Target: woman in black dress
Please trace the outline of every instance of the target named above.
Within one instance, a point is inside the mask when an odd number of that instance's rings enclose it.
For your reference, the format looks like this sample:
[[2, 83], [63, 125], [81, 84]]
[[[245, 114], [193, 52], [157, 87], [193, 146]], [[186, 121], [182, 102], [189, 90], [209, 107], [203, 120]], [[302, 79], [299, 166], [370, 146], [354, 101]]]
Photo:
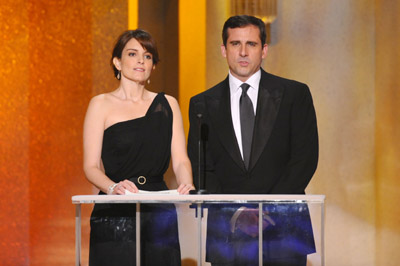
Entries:
[[[181, 194], [188, 194], [189, 190], [193, 189], [191, 165], [186, 150], [182, 119], [178, 103], [173, 97], [160, 93], [149, 92], [145, 87], [152, 71], [159, 60], [155, 40], [145, 31], [138, 29], [124, 32], [119, 38], [113, 50], [111, 61], [115, 76], [121, 82], [116, 90], [93, 97], [88, 108], [84, 124], [84, 169], [87, 179], [100, 190], [99, 194], [125, 194], [126, 190], [135, 193], [139, 190], [159, 191], [168, 189], [163, 179], [171, 158], [173, 169], [178, 185], [177, 191]], [[136, 265], [135, 205], [127, 204], [96, 204], [92, 212], [89, 259], [89, 265]], [[180, 265], [180, 250], [178, 234], [176, 210], [173, 204], [147, 204], [141, 206], [141, 265]]]

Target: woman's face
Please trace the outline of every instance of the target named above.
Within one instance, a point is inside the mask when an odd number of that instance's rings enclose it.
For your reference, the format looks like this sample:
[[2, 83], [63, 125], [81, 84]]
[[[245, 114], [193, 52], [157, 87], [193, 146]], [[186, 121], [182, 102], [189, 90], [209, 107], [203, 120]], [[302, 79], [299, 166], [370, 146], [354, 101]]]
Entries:
[[152, 54], [145, 50], [142, 46], [136, 39], [132, 38], [126, 45], [123, 50], [121, 55], [121, 59], [114, 58], [114, 63], [117, 69], [121, 71], [121, 79], [125, 78], [139, 83], [144, 83], [150, 76], [152, 69], [154, 69], [153, 62], [153, 58]]

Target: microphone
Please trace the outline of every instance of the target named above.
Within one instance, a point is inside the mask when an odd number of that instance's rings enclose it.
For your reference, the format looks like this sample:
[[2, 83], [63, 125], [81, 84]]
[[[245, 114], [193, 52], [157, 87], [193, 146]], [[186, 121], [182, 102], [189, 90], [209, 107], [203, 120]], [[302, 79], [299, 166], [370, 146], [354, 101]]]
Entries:
[[202, 122], [204, 110], [204, 103], [200, 102], [199, 102], [195, 104], [196, 115], [198, 123], [198, 170], [197, 168], [198, 174], [197, 183], [198, 185], [197, 190], [192, 190], [188, 193], [193, 194], [208, 194], [206, 190], [204, 189], [203, 188], [204, 177], [203, 175], [204, 171], [202, 171], [204, 168], [204, 160], [202, 160], [204, 156], [203, 146], [204, 146], [203, 140], [205, 140], [205, 134], [203, 134], [205, 130], [205, 126]]

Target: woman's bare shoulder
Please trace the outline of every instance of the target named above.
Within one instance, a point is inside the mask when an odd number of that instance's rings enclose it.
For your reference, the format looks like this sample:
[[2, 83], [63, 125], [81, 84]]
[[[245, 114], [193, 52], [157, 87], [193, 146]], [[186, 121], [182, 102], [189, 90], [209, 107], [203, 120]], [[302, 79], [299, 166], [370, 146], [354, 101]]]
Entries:
[[109, 104], [112, 104], [113, 101], [115, 101], [115, 96], [111, 93], [104, 93], [97, 95], [91, 98], [90, 105], [94, 105], [100, 107], [104, 107]]
[[178, 102], [175, 97], [174, 97], [170, 95], [165, 94], [165, 96], [171, 106], [179, 106]]
[[180, 107], [178, 102], [175, 97], [168, 95], [165, 94], [165, 96], [171, 108], [174, 115], [181, 115]]

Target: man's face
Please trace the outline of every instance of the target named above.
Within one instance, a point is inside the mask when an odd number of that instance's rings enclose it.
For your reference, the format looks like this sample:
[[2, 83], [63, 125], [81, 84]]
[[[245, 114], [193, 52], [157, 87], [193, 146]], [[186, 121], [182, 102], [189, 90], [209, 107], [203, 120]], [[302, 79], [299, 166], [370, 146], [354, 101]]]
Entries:
[[222, 45], [221, 48], [222, 55], [227, 58], [227, 61], [232, 75], [244, 82], [252, 75], [259, 70], [263, 59], [267, 56], [267, 45], [262, 46], [258, 27], [251, 25], [239, 28], [228, 28], [228, 37], [226, 46]]

